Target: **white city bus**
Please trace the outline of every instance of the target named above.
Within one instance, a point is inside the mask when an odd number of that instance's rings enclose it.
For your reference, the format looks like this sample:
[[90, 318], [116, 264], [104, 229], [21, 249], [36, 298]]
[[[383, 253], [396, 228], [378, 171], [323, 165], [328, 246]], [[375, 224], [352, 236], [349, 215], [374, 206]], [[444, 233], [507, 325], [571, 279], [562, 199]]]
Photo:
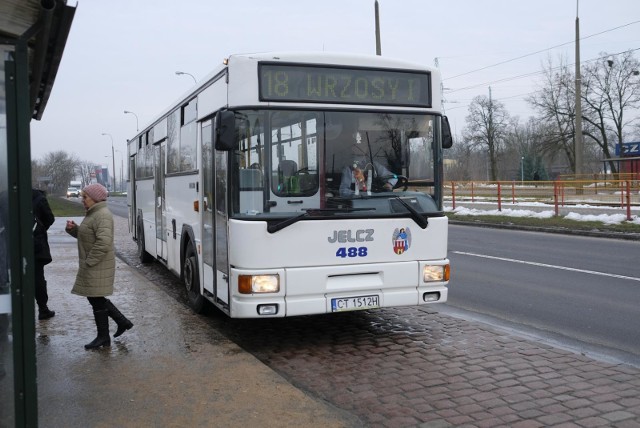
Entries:
[[373, 56], [314, 53], [267, 53], [231, 56], [129, 142], [130, 176], [129, 191], [130, 223], [142, 262], [156, 259], [183, 280], [192, 309], [200, 313], [208, 301], [232, 318], [280, 317], [445, 302], [450, 265], [447, 256], [448, 222], [442, 207], [442, 149], [452, 146], [449, 125], [442, 113], [439, 71], [411, 63]]

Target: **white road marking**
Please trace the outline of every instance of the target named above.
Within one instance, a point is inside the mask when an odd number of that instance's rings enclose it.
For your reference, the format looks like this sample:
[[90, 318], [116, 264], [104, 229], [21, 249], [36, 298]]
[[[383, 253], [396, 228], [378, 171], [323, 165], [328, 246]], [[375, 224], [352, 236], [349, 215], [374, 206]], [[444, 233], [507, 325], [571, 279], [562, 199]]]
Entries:
[[500, 257], [486, 255], [459, 251], [452, 251], [452, 253], [470, 256], [496, 260], [529, 265], [549, 268], [570, 271], [594, 275], [604, 276], [614, 278], [631, 280], [640, 282], [640, 278], [602, 272], [574, 268], [562, 266], [520, 260]]

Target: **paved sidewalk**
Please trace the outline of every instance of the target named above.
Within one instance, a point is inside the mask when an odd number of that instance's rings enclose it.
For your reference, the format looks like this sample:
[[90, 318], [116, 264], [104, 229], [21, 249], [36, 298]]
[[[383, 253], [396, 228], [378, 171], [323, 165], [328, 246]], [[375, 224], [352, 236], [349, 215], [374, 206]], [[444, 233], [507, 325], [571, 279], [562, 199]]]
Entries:
[[[122, 261], [117, 259], [115, 293], [111, 298], [120, 310], [133, 321], [135, 327], [113, 341], [111, 347], [96, 351], [86, 351], [83, 346], [95, 337], [96, 331], [90, 306], [86, 299], [70, 293], [77, 269], [77, 249], [75, 240], [64, 232], [65, 218], [58, 218], [49, 233], [54, 262], [45, 268], [50, 299], [49, 305], [57, 315], [48, 321], [36, 321], [36, 335], [39, 427], [177, 427], [197, 426], [218, 427], [339, 427], [362, 426], [357, 418], [316, 399], [295, 388], [268, 367], [205, 324], [203, 320], [155, 286]], [[111, 333], [115, 333], [115, 324], [111, 323]]]

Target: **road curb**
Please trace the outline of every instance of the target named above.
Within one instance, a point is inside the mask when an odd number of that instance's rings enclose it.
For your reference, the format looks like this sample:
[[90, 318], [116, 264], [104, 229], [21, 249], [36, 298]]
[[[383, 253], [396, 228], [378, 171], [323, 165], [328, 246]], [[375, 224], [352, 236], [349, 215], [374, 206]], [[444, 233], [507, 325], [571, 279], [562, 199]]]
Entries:
[[615, 239], [632, 240], [640, 240], [640, 233], [607, 232], [596, 230], [583, 230], [535, 226], [528, 226], [512, 224], [494, 223], [475, 221], [462, 221], [449, 219], [449, 224], [456, 225], [464, 225], [491, 228], [528, 231], [561, 234]]

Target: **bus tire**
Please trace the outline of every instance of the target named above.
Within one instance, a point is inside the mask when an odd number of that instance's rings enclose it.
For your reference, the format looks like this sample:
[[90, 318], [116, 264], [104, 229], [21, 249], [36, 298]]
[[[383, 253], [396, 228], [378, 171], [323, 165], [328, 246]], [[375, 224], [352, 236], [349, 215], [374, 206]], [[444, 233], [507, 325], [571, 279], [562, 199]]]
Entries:
[[186, 248], [182, 271], [183, 275], [183, 280], [187, 295], [188, 304], [194, 312], [199, 314], [204, 312], [205, 308], [205, 298], [201, 295], [200, 290], [199, 277], [197, 265], [197, 257], [192, 244], [188, 243]]
[[142, 221], [140, 218], [138, 221], [137, 245], [137, 255], [141, 263], [148, 263], [152, 261], [151, 255], [147, 252], [145, 248], [144, 229], [142, 226]]

